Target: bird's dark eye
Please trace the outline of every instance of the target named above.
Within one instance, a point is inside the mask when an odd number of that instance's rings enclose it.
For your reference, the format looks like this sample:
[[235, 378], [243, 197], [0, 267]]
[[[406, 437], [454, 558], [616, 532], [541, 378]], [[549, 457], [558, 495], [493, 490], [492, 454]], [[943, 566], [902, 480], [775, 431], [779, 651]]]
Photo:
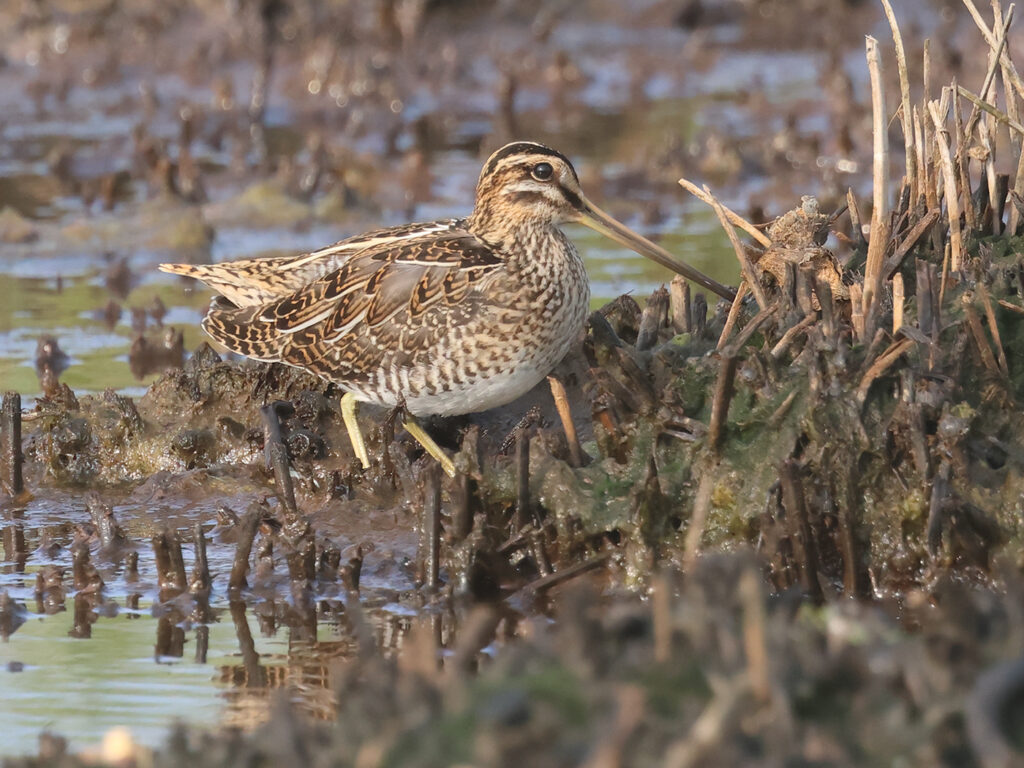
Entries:
[[542, 162], [537, 164], [532, 168], [531, 175], [536, 179], [540, 181], [546, 181], [551, 179], [553, 174], [553, 169], [552, 165], [546, 162]]

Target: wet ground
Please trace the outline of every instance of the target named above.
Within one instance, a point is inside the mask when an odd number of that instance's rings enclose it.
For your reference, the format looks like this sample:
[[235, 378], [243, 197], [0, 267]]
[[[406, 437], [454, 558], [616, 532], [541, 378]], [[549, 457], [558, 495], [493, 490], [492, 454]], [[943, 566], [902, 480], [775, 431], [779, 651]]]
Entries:
[[[760, 223], [780, 214], [812, 191], [829, 212], [842, 205], [847, 187], [866, 190], [870, 150], [863, 34], [888, 37], [880, 11], [869, 3], [605, 3], [546, 5], [431, 3], [191, 3], [168, 9], [159, 3], [23, 1], [0, 8], [0, 391], [20, 391], [29, 407], [48, 385], [39, 361], [80, 396], [109, 389], [135, 398], [202, 341], [198, 323], [209, 297], [202, 289], [155, 271], [160, 261], [214, 261], [311, 249], [374, 226], [466, 214], [482, 157], [509, 137], [544, 140], [574, 158], [587, 193], [613, 214], [719, 280], [737, 283], [736, 259], [712, 211], [675, 185], [680, 176], [711, 184], [722, 200]], [[63, 474], [59, 482], [29, 483], [34, 499], [5, 507], [0, 587], [16, 605], [16, 629], [0, 648], [2, 754], [34, 753], [41, 729], [57, 731], [76, 749], [97, 743], [111, 725], [126, 724], [143, 744], [162, 743], [169, 721], [253, 726], [266, 720], [271, 690], [285, 689], [302, 710], [327, 718], [334, 705], [326, 680], [332, 659], [350, 658], [357, 637], [344, 589], [318, 586], [315, 639], [282, 598], [282, 557], [267, 553], [245, 601], [231, 601], [224, 585], [237, 545], [221, 507], [242, 515], [254, 498], [275, 495], [272, 475], [260, 469], [263, 448], [235, 435], [233, 456], [200, 463], [188, 449], [129, 467], [121, 477]], [[398, 481], [388, 504], [370, 505], [359, 492], [326, 502], [307, 486], [299, 490], [314, 523], [345, 561], [360, 562], [360, 603], [384, 655], [399, 645], [417, 615], [433, 617], [439, 636], [454, 624], [420, 589], [419, 495]], [[213, 590], [205, 618], [166, 607], [152, 538], [166, 529], [181, 532], [191, 569], [190, 531], [196, 522], [206, 526]], [[590, 270], [595, 308], [624, 292], [643, 299], [672, 275], [588, 232], [573, 232]], [[36, 576], [52, 565], [69, 570], [76, 541], [87, 543], [104, 584], [99, 601], [77, 586], [58, 599], [37, 599]], [[94, 483], [138, 552], [137, 579], [123, 558], [102, 559], [84, 491]], [[960, 13], [923, 1], [905, 9], [907, 26], [942, 35], [950, 51], [972, 31]], [[935, 78], [942, 82], [952, 61], [936, 56]], [[523, 601], [511, 626], [539, 607]], [[963, 77], [982, 78], [969, 61]]]

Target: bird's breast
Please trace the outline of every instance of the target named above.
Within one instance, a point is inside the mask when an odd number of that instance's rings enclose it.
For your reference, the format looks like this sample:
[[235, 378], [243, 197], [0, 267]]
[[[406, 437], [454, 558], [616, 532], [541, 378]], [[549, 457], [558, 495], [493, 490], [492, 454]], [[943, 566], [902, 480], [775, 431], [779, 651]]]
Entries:
[[413, 415], [454, 415], [477, 412], [507, 404], [539, 384], [564, 357], [578, 338], [588, 314], [590, 290], [584, 266], [574, 247], [569, 244], [548, 260], [545, 253], [535, 253], [535, 262], [503, 276], [487, 288], [487, 301], [468, 321], [451, 323], [435, 348], [417, 360], [382, 366], [376, 377], [380, 402], [394, 405], [402, 400]]

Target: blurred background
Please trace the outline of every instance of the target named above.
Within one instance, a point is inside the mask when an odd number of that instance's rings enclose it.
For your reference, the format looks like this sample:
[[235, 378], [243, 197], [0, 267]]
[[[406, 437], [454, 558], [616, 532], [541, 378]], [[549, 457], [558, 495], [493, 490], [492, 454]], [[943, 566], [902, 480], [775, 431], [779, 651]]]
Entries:
[[[815, 194], [826, 211], [840, 207], [848, 187], [864, 191], [870, 164], [870, 115], [863, 35], [875, 34], [891, 57], [891, 38], [879, 4], [865, 0], [655, 0], [563, 2], [408, 0], [7, 0], [0, 9], [0, 387], [33, 397], [61, 379], [79, 393], [114, 388], [133, 395], [201, 340], [198, 322], [209, 296], [205, 289], [156, 272], [160, 261], [209, 261], [310, 250], [372, 227], [469, 214], [482, 158], [509, 139], [539, 139], [573, 158], [588, 194], [616, 216], [722, 281], [736, 281], [735, 259], [712, 212], [676, 185], [680, 176], [705, 184], [752, 221], [762, 222], [797, 205], [802, 194]], [[960, 3], [907, 0], [897, 3], [915, 83], [920, 83], [923, 38], [934, 37], [932, 82], [942, 84], [956, 71], [967, 86], [978, 87], [984, 73], [960, 72], [959, 50], [981, 39]], [[595, 304], [629, 291], [641, 298], [671, 275], [588, 231], [573, 232], [590, 269]]]

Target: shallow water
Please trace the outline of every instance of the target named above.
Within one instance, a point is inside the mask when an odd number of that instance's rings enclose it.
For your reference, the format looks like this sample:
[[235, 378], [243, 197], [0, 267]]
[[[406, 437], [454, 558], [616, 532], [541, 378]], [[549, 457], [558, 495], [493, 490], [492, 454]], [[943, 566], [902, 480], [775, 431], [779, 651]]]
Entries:
[[[127, 724], [138, 741], [156, 745], [166, 738], [168, 724], [176, 720], [192, 723], [226, 722], [246, 728], [256, 727], [267, 715], [267, 705], [275, 691], [284, 692], [304, 710], [321, 717], [329, 715], [333, 705], [325, 689], [329, 662], [349, 656], [355, 643], [346, 624], [340, 588], [319, 594], [316, 643], [311, 643], [300, 628], [290, 628], [284, 574], [251, 574], [243, 602], [230, 603], [225, 591], [234, 551], [233, 543], [220, 541], [213, 513], [220, 503], [237, 505], [241, 498], [230, 495], [230, 485], [210, 483], [211, 495], [194, 504], [147, 494], [118, 499], [112, 508], [139, 554], [139, 580], [127, 579], [122, 565], [110, 565], [93, 549], [92, 561], [104, 580], [101, 603], [81, 622], [78, 600], [70, 584], [70, 549], [77, 525], [89, 519], [79, 494], [43, 494], [8, 515], [1, 532], [5, 559], [0, 564], [0, 589], [25, 608], [24, 622], [0, 648], [2, 754], [34, 753], [40, 732], [48, 729], [68, 739], [75, 750], [96, 744], [108, 729]], [[415, 555], [414, 517], [399, 525], [396, 519], [373, 522], [373, 542], [363, 561], [361, 600], [366, 616], [386, 645], [400, 639], [415, 611], [406, 597], [415, 592], [412, 572], [406, 565]], [[161, 604], [151, 538], [160, 529], [179, 530], [184, 538], [194, 521], [206, 523], [209, 565], [214, 587], [210, 600], [212, 619], [205, 623], [194, 618], [188, 597]], [[66, 568], [67, 601], [61, 610], [47, 612], [35, 595], [36, 573], [48, 563]], [[365, 520], [350, 520], [347, 533], [331, 537], [344, 548], [361, 535], [370, 538]], [[189, 574], [193, 564], [192, 544], [187, 539], [182, 551]]]

